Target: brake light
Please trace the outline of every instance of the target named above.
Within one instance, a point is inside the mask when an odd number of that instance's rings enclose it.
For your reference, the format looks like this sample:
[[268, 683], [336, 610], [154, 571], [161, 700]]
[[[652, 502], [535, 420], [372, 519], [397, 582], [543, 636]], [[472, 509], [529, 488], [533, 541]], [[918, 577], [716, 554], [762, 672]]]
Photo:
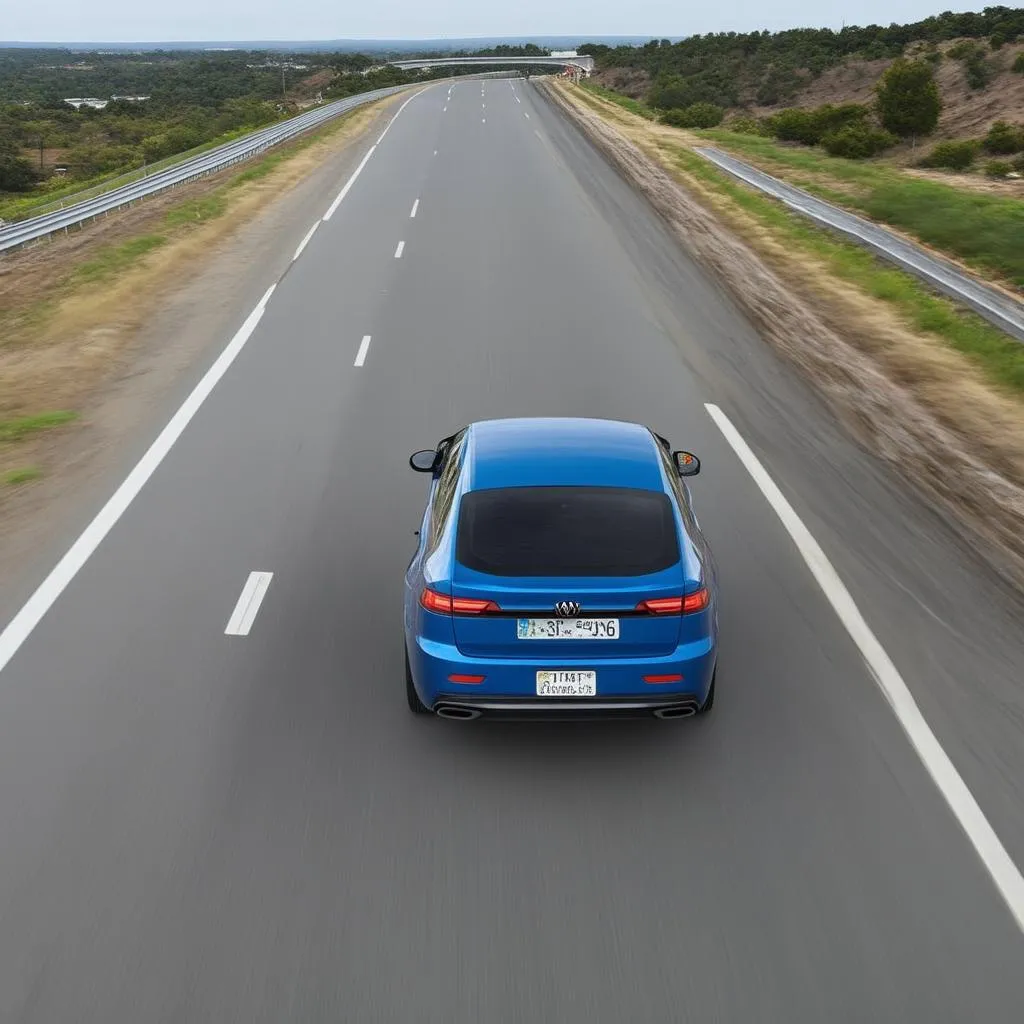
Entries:
[[500, 606], [495, 602], [490, 600], [453, 597], [425, 588], [421, 595], [420, 602], [425, 609], [440, 614], [450, 614], [469, 615], [500, 611]]
[[637, 606], [638, 611], [661, 615], [675, 615], [695, 613], [703, 610], [709, 605], [710, 595], [707, 587], [702, 587], [688, 595], [650, 599], [640, 602]]
[[672, 614], [678, 615], [682, 613], [683, 603], [683, 597], [670, 597], [650, 599], [640, 602], [637, 606], [637, 610], [659, 615]]

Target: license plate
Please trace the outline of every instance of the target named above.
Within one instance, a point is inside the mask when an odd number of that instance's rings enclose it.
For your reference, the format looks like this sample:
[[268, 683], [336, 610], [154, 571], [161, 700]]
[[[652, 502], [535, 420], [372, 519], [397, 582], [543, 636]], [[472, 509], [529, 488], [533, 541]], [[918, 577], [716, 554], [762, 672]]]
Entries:
[[563, 671], [537, 671], [536, 676], [536, 692], [538, 696], [553, 697], [583, 697], [596, 695], [596, 671]]
[[619, 622], [618, 618], [594, 618], [554, 619], [517, 619], [517, 638], [527, 640], [611, 640], [618, 639], [620, 635]]

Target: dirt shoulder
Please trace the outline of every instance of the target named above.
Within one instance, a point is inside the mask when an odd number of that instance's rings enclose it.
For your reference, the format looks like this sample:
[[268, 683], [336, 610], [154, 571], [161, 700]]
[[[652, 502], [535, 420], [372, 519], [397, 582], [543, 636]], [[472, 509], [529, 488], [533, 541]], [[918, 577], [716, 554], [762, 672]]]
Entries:
[[27, 568], [36, 559], [50, 560], [75, 529], [83, 507], [101, 502], [204, 366], [225, 343], [263, 291], [283, 272], [303, 234], [322, 213], [368, 145], [370, 135], [394, 112], [395, 96], [356, 111], [313, 134], [254, 161], [154, 199], [85, 230], [17, 253], [0, 267], [0, 573], [7, 579], [32, 575]]
[[[766, 200], [750, 201], [687, 149], [683, 133], [649, 122], [580, 89], [556, 82], [539, 85], [584, 131], [626, 179], [641, 191], [673, 230], [683, 247], [720, 279], [766, 339], [802, 371], [853, 435], [912, 482], [951, 523], [967, 534], [995, 569], [1018, 586], [1024, 585], [1024, 400], [994, 384], [975, 361], [919, 329], [865, 288], [859, 287], [836, 274], [836, 255], [849, 249], [825, 237], [817, 245], [815, 229], [801, 222], [791, 232], [784, 212]], [[885, 279], [894, 289], [906, 275], [885, 269]], [[856, 257], [871, 263], [867, 254], [853, 252]]]

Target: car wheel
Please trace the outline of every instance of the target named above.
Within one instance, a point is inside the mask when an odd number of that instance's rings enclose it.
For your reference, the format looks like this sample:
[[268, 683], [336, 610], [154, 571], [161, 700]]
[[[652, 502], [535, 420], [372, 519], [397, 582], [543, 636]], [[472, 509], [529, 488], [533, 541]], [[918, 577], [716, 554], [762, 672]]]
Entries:
[[706, 700], [697, 713], [701, 715], [710, 712], [714, 705], [715, 691], [715, 681], [717, 673], [717, 663], [716, 665]]
[[407, 650], [405, 652], [405, 669], [407, 700], [410, 709], [413, 713], [420, 714], [429, 714], [429, 709], [422, 702], [419, 697], [414, 685]]

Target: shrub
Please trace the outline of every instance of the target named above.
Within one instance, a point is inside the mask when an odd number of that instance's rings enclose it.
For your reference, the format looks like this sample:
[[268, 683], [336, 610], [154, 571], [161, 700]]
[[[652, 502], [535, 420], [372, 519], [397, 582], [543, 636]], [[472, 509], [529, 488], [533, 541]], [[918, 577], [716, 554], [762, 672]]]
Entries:
[[827, 105], [812, 109], [788, 108], [769, 118], [765, 123], [769, 131], [779, 140], [799, 142], [808, 145], [815, 145], [821, 142], [824, 136], [848, 126], [862, 123], [868, 115], [868, 108], [859, 104], [847, 104], [839, 106]]
[[685, 108], [694, 102], [693, 89], [689, 83], [679, 75], [663, 75], [658, 77], [648, 94], [646, 99], [649, 106], [662, 110], [679, 109]]
[[1017, 155], [1012, 162], [1013, 169], [1018, 172], [1024, 172], [1024, 153]]
[[1023, 51], [1017, 55], [1012, 65], [1012, 71], [1017, 73], [1024, 74], [1024, 51]]
[[1024, 150], [1024, 129], [1003, 121], [998, 121], [993, 124], [983, 142], [983, 146], [987, 152], [998, 155], [1012, 154]]
[[830, 155], [852, 159], [861, 159], [878, 155], [898, 142], [898, 138], [890, 132], [864, 124], [846, 126], [823, 137], [822, 145]]
[[730, 131], [741, 134], [745, 134], [763, 136], [769, 135], [770, 133], [764, 123], [759, 119], [752, 117], [739, 116], [731, 119], [723, 126]]
[[708, 103], [695, 103], [685, 108], [679, 109], [671, 109], [664, 113], [661, 118], [662, 122], [679, 128], [712, 128], [721, 124], [724, 114], [724, 110], [716, 105]]
[[985, 175], [991, 178], [1004, 178], [1013, 171], [1013, 166], [1009, 161], [993, 160], [986, 163], [985, 168]]
[[1002, 46], [1006, 44], [1007, 40], [1006, 36], [999, 32], [995, 32], [989, 39], [990, 48], [994, 51], [999, 50]]
[[975, 52], [976, 46], [971, 40], [964, 40], [947, 49], [947, 56], [955, 60], [961, 60], [966, 58]]
[[985, 58], [983, 53], [980, 49], [975, 51], [964, 61], [967, 83], [972, 90], [980, 90], [986, 87], [992, 76], [992, 70]]
[[791, 108], [782, 111], [768, 118], [766, 125], [773, 135], [780, 140], [798, 142], [808, 145], [814, 145], [819, 142], [823, 133], [813, 111]]
[[919, 163], [923, 167], [963, 170], [969, 167], [974, 161], [977, 151], [977, 144], [970, 140], [941, 142], [937, 144], [927, 156]]

